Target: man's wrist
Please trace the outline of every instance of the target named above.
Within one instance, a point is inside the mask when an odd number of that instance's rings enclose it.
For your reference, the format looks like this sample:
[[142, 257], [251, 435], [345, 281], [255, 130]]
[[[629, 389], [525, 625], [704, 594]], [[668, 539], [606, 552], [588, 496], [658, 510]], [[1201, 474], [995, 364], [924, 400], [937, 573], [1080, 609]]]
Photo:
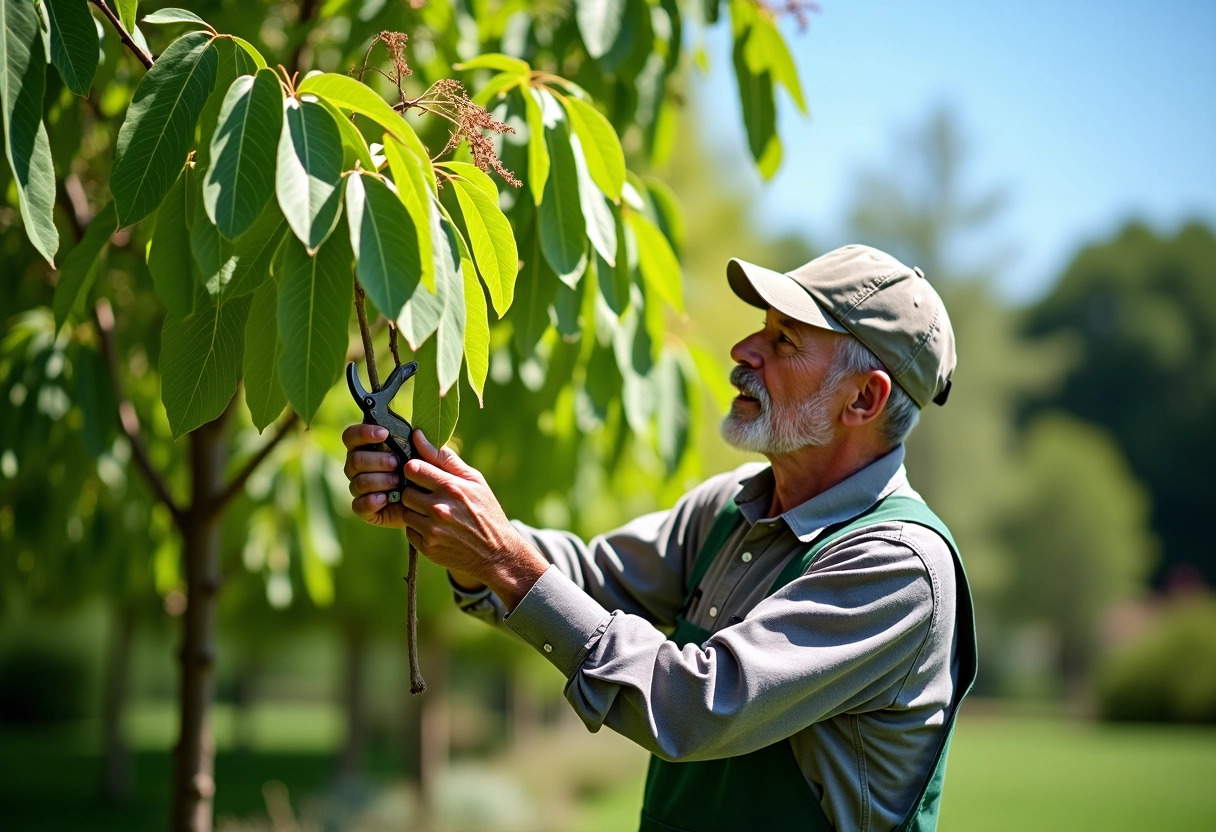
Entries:
[[495, 560], [482, 580], [504, 604], [509, 612], [514, 610], [548, 568], [550, 564], [520, 535], [515, 541], [511, 549]]

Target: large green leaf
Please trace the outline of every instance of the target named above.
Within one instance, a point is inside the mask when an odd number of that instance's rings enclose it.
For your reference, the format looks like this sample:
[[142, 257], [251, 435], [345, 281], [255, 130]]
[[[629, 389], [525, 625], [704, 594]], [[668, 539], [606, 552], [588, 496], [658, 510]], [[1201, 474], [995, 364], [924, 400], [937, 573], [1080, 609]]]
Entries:
[[53, 303], [53, 310], [56, 330], [62, 327], [71, 312], [78, 307], [105, 263], [104, 250], [116, 226], [116, 219], [112, 204], [107, 204], [93, 219], [81, 240], [66, 256], [59, 271]]
[[223, 292], [224, 298], [231, 298], [252, 292], [259, 288], [270, 272], [272, 259], [287, 232], [286, 222], [276, 202], [269, 201], [259, 216], [246, 232], [232, 242], [233, 250], [238, 259], [230, 280]]
[[190, 231], [190, 247], [197, 271], [199, 281], [207, 293], [214, 298], [219, 299], [226, 294], [238, 264], [239, 258], [231, 241], [225, 238], [218, 228], [212, 223], [203, 210], [201, 193], [199, 193], [194, 207]]
[[429, 152], [408, 123], [368, 86], [349, 76], [332, 73], [320, 73], [306, 78], [299, 86], [300, 93], [312, 93], [327, 100], [342, 109], [357, 113], [374, 121], [396, 138], [419, 159], [429, 180], [434, 181]]
[[153, 24], [192, 23], [199, 24], [209, 29], [213, 27], [195, 13], [185, 9], [169, 7], [157, 10], [146, 15], [142, 18], [142, 23]]
[[628, 212], [625, 219], [637, 242], [640, 269], [648, 287], [678, 311], [683, 311], [683, 297], [680, 266], [666, 238], [658, 228], [643, 215], [635, 212]]
[[50, 44], [50, 55], [66, 86], [75, 94], [81, 96], [87, 95], [98, 64], [99, 52], [96, 26], [86, 4], [80, 0], [44, 0]]
[[524, 237], [524, 245], [521, 255], [523, 263], [517, 281], [520, 300], [514, 306], [510, 319], [512, 326], [512, 336], [519, 358], [530, 357], [550, 322], [548, 310], [555, 298], [560, 284], [542, 254], [538, 234], [534, 231]]
[[754, 74], [769, 73], [774, 81], [780, 83], [785, 87], [798, 108], [805, 115], [808, 110], [792, 56], [774, 21], [766, 15], [756, 13], [745, 42], [744, 55], [747, 65]]
[[570, 286], [575, 286], [587, 266], [587, 234], [579, 197], [578, 173], [571, 144], [571, 135], [560, 106], [548, 92], [540, 91], [545, 122], [545, 138], [551, 165], [542, 200], [538, 208], [539, 229], [542, 252], [555, 273]]
[[659, 227], [667, 238], [677, 256], [682, 250], [686, 233], [686, 224], [682, 206], [678, 198], [669, 185], [655, 177], [647, 177], [645, 182]]
[[627, 4], [625, 0], [581, 0], [575, 6], [575, 16], [580, 35], [591, 57], [598, 59], [608, 53], [620, 34]]
[[526, 61], [500, 53], [486, 53], [477, 56], [471, 60], [453, 65], [454, 69], [461, 71], [469, 71], [479, 69], [491, 69], [520, 78], [526, 78], [531, 70], [530, 66]]
[[276, 196], [288, 225], [310, 254], [316, 251], [330, 235], [337, 223], [341, 206], [343, 149], [340, 131], [329, 111], [319, 103], [288, 98], [285, 103], [285, 111], [278, 146], [278, 162], [276, 172]]
[[767, 71], [759, 73], [753, 71], [746, 60], [746, 45], [750, 35], [750, 30], [736, 36], [733, 54], [733, 61], [738, 85], [743, 117], [748, 138], [748, 146], [764, 178], [771, 178], [779, 167], [782, 155], [781, 144], [776, 132], [776, 113], [773, 94], [771, 74]]
[[53, 221], [55, 194], [55, 177], [47, 131], [42, 119], [46, 69], [42, 38], [33, 4], [27, 0], [0, 0], [0, 105], [3, 111], [5, 149], [16, 188], [19, 208], [27, 235], [37, 250], [52, 266], [59, 244], [58, 232]]
[[225, 236], [231, 239], [240, 235], [254, 222], [274, 192], [274, 176], [277, 142], [282, 131], [283, 101], [281, 86], [273, 71], [265, 68], [252, 76], [244, 74], [232, 82], [224, 98], [217, 125], [210, 142], [210, 165], [203, 182], [204, 203], [207, 215]]
[[469, 235], [473, 258], [477, 268], [490, 293], [491, 300], [500, 319], [513, 302], [518, 259], [518, 253], [512, 229], [496, 200], [487, 195], [483, 188], [478, 187], [473, 179], [456, 178], [452, 182]]
[[115, 8], [118, 17], [124, 28], [129, 33], [134, 32], [137, 12], [137, 0], [115, 0]]
[[210, 300], [184, 319], [167, 315], [162, 330], [159, 369], [161, 381], [161, 395], [173, 436], [178, 437], [218, 417], [224, 410], [236, 389], [241, 373], [244, 342], [244, 329], [250, 306], [249, 297], [218, 305]]
[[600, 258], [597, 264], [597, 280], [600, 292], [607, 306], [619, 319], [630, 305], [630, 287], [632, 283], [632, 273], [638, 262], [636, 238], [624, 223], [621, 210], [614, 208], [614, 223], [617, 242], [617, 262], [612, 268]]
[[183, 36], [172, 43], [147, 72], [138, 86], [117, 137], [114, 164], [109, 181], [120, 225], [125, 226], [137, 221], [154, 211], [171, 186], [187, 156], [199, 116], [215, 81], [217, 60], [209, 32], [195, 32]]
[[183, 167], [177, 178], [157, 210], [153, 232], [147, 256], [147, 263], [157, 293], [170, 315], [180, 319], [189, 315], [193, 308], [195, 293], [191, 247], [190, 222], [193, 210], [194, 186], [193, 168], [188, 165]]
[[542, 201], [550, 169], [550, 159], [545, 138], [544, 120], [540, 102], [540, 90], [525, 87], [521, 92], [525, 109], [525, 117], [529, 132], [528, 145], [528, 164], [527, 181], [535, 204], [539, 205]]
[[688, 449], [691, 423], [691, 403], [693, 391], [687, 368], [676, 353], [672, 350], [665, 350], [657, 366], [655, 379], [657, 444], [660, 458], [663, 462], [669, 476], [675, 473]]
[[454, 386], [441, 396], [437, 371], [438, 360], [436, 339], [430, 339], [417, 350], [415, 355], [419, 368], [414, 380], [412, 416], [414, 426], [422, 431], [429, 441], [436, 447], [441, 447], [451, 438], [459, 417], [459, 386]]
[[572, 97], [562, 99], [574, 133], [581, 143], [589, 172], [596, 185], [612, 200], [619, 200], [625, 180], [626, 169], [624, 155], [619, 139], [608, 120], [592, 104]]
[[278, 301], [278, 330], [282, 348], [278, 363], [280, 382], [289, 402], [306, 422], [310, 422], [328, 391], [341, 375], [348, 343], [348, 324], [353, 304], [352, 255], [347, 234], [336, 234], [331, 236], [312, 257], [296, 239], [287, 238]]
[[255, 426], [261, 431], [278, 417], [286, 404], [286, 398], [278, 377], [278, 361], [281, 348], [278, 333], [278, 288], [275, 279], [267, 279], [253, 294], [245, 332], [244, 370], [245, 399]]
[[457, 229], [444, 212], [437, 200], [432, 200], [432, 235], [435, 245], [435, 266], [440, 314], [435, 336], [437, 344], [437, 365], [440, 395], [445, 395], [458, 379], [463, 355], [466, 318], [465, 312], [464, 279], [461, 270], [461, 245]]
[[[384, 138], [384, 152], [397, 189], [398, 197], [406, 207], [416, 229], [429, 229], [431, 222], [431, 211], [430, 207], [432, 191], [428, 185], [422, 163], [402, 144], [387, 133]], [[421, 264], [421, 282], [432, 295], [437, 289], [433, 259], [433, 245], [430, 233], [419, 233], [418, 238], [419, 259]]]
[[342, 138], [344, 160], [343, 165], [346, 170], [354, 170], [356, 161], [366, 171], [375, 171], [377, 166], [371, 155], [366, 139], [348, 116], [335, 106], [326, 100], [318, 98], [318, 102], [329, 110], [339, 128]]
[[215, 82], [198, 119], [198, 138], [194, 160], [201, 179], [211, 167], [211, 145], [228, 90], [238, 77], [252, 75], [258, 70], [251, 57], [232, 40], [225, 38], [217, 38], [212, 41], [211, 48], [216, 53], [216, 69]]
[[349, 175], [346, 190], [346, 213], [352, 247], [357, 259], [357, 273], [361, 284], [381, 312], [394, 321], [418, 286], [421, 273], [417, 230], [407, 209], [395, 193], [376, 175]]
[[571, 148], [578, 177], [580, 209], [585, 220], [587, 236], [599, 256], [610, 266], [615, 266], [617, 253], [617, 241], [613, 206], [599, 189], [589, 173], [583, 153], [583, 147], [577, 136], [571, 138]]

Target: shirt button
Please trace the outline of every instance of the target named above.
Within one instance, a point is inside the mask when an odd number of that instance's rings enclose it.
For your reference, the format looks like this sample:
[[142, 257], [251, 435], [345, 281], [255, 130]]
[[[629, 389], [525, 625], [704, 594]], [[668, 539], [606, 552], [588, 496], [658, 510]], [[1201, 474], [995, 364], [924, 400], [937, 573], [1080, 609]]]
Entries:
[[551, 653], [553, 649], [551, 644], [547, 643], [546, 642], [543, 646], [543, 650], [547, 653]]
[[743, 563], [750, 563], [753, 558], [753, 554], [749, 552], [745, 552], [741, 554], [741, 559]]
[[713, 606], [709, 609], [708, 613], [711, 618], [717, 617], [718, 612], [718, 608], [715, 606]]

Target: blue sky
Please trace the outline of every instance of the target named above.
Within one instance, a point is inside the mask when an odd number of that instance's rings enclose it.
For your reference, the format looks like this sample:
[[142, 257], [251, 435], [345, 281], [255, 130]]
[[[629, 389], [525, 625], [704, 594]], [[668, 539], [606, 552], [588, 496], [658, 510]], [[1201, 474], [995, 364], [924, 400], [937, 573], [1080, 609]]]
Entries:
[[[782, 171], [766, 186], [752, 170], [760, 219], [766, 226], [806, 232], [820, 247], [844, 242], [843, 218], [857, 172], [864, 168], [889, 169], [897, 158], [896, 139], [921, 124], [933, 109], [945, 105], [956, 115], [971, 148], [966, 179], [972, 191], [1001, 188], [1010, 199], [995, 229], [1013, 251], [998, 280], [1003, 295], [1022, 302], [1044, 293], [1079, 245], [1108, 235], [1133, 216], [1169, 232], [1192, 216], [1216, 225], [1216, 6], [1206, 2], [1076, 2], [966, 3], [958, 1], [900, 3], [871, 0], [824, 0], [803, 34], [787, 19], [783, 24], [813, 116], [804, 120], [788, 100], [782, 100], [778, 116], [786, 153]], [[737, 102], [725, 25], [707, 33], [712, 69], [697, 91], [698, 99]], [[739, 121], [717, 119], [728, 129], [715, 131], [725, 153], [746, 153]]]

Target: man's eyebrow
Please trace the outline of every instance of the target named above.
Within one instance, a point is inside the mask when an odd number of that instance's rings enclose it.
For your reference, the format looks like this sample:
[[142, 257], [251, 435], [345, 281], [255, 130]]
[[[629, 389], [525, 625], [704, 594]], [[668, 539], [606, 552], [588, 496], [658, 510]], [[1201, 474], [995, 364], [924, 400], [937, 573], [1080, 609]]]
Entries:
[[799, 323], [793, 319], [788, 317], [783, 316], [778, 319], [779, 324], [793, 330], [797, 330]]

